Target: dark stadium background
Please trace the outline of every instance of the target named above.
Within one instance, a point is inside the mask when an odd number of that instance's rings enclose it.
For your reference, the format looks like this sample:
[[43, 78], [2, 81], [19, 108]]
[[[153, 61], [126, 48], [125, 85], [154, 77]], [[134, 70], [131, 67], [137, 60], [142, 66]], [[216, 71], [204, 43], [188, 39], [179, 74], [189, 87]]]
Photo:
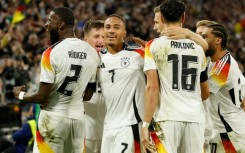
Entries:
[[[39, 64], [42, 52], [50, 45], [48, 36], [43, 27], [48, 13], [54, 8], [60, 6], [65, 6], [71, 8], [74, 12], [76, 20], [76, 31], [77, 37], [81, 37], [81, 31], [85, 22], [90, 19], [103, 19], [107, 16], [114, 13], [121, 15], [126, 19], [128, 36], [126, 42], [133, 43], [130, 38], [134, 35], [145, 40], [149, 40], [158, 36], [153, 30], [154, 7], [160, 4], [161, 0], [0, 0], [0, 7], [0, 69], [0, 138], [5, 137], [11, 140], [11, 136], [12, 132], [17, 130], [26, 119], [26, 113], [31, 105], [26, 103], [19, 104], [13, 95], [12, 90], [13, 86], [25, 84], [27, 87], [27, 91], [34, 91], [38, 88], [39, 80]], [[204, 19], [213, 20], [226, 26], [229, 33], [229, 50], [238, 62], [243, 73], [244, 73], [245, 59], [245, 0], [185, 0], [186, 6], [186, 20], [184, 27], [188, 28], [195, 31], [195, 25], [198, 20]], [[11, 24], [14, 15], [16, 11], [20, 11], [19, 21], [13, 25]]]

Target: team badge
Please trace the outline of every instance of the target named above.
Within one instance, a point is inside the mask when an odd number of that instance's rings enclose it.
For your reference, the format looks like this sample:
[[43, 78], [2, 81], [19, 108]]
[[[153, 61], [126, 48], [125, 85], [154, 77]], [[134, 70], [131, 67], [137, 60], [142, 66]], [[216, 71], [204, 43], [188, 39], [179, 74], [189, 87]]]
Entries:
[[130, 58], [126, 57], [122, 57], [124, 58], [121, 58], [121, 66], [125, 68], [129, 66], [130, 64], [130, 60], [129, 62]]

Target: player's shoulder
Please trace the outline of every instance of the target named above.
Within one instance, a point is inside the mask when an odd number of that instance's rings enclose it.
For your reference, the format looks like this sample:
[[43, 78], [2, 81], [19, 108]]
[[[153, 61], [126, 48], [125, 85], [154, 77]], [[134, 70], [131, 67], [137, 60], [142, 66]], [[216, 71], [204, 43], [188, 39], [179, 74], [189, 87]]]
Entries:
[[167, 36], [160, 36], [160, 37], [152, 39], [147, 42], [146, 47], [148, 47], [161, 44], [164, 45], [169, 44], [171, 40], [166, 37]]
[[146, 49], [140, 46], [134, 45], [125, 45], [125, 47], [123, 51], [130, 52], [138, 54], [142, 57], [144, 57], [145, 50]]
[[63, 44], [64, 39], [61, 40], [55, 43], [48, 48], [50, 48], [54, 50], [55, 49], [59, 46]]
[[147, 51], [145, 52], [149, 51], [154, 52], [160, 49], [166, 48], [170, 48], [170, 40], [166, 38], [168, 37], [164, 36], [160, 36], [160, 37], [152, 39], [147, 42], [145, 50]]
[[237, 62], [233, 57], [229, 51], [227, 51], [227, 52], [219, 61], [228, 65], [234, 69], [231, 70], [236, 71], [240, 71], [239, 66]]
[[144, 48], [140, 46], [136, 45], [125, 45], [125, 46], [124, 50], [127, 51], [137, 51], [135, 52], [139, 51], [143, 51], [144, 53]]
[[55, 49], [56, 51], [57, 45], [58, 47], [63, 40], [61, 40], [57, 42], [52, 45], [46, 49], [43, 53], [44, 54], [49, 54], [49, 56], [52, 52], [53, 54]]

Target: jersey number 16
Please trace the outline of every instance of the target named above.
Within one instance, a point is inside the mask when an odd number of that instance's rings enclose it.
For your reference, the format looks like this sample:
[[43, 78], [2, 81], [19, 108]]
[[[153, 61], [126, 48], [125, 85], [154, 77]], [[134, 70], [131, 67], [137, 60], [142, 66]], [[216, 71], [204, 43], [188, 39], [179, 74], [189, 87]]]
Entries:
[[[197, 56], [183, 55], [182, 56], [176, 55], [178, 54], [172, 54], [168, 55], [168, 61], [169, 63], [172, 62], [172, 77], [173, 75], [172, 82], [172, 89], [177, 90], [179, 90], [179, 72], [181, 72], [181, 85], [183, 90], [191, 91], [195, 91], [196, 80], [197, 74], [197, 69], [195, 68], [190, 68], [188, 67], [190, 62], [197, 64], [198, 64], [198, 60]], [[182, 58], [182, 62], [180, 65], [179, 60], [180, 57]], [[188, 78], [190, 78], [189, 84], [188, 82]], [[180, 68], [179, 68], [181, 65], [181, 71]]]

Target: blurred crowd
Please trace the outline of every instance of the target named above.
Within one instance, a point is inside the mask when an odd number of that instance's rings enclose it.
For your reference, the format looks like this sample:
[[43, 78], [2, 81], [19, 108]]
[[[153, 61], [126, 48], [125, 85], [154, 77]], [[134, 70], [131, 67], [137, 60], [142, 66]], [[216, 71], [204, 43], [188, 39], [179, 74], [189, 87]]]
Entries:
[[[15, 24], [11, 24], [11, 19], [16, 9], [20, 4], [21, 0], [1, 0], [0, 3], [0, 84], [0, 93], [4, 93], [5, 98], [4, 102], [15, 102], [14, 96], [12, 92], [13, 86], [25, 84], [27, 91], [32, 91], [37, 89], [39, 82], [39, 77], [38, 75], [40, 70], [39, 66], [42, 52], [50, 45], [49, 37], [44, 28], [47, 16], [52, 9], [59, 6], [65, 6], [71, 8], [74, 12], [76, 20], [76, 34], [80, 39], [82, 29], [85, 22], [90, 19], [103, 19], [107, 16], [114, 13], [121, 15], [127, 20], [127, 30], [128, 34], [126, 42], [131, 43], [131, 37], [136, 36], [148, 41], [153, 38], [158, 37], [157, 33], [153, 31], [153, 20], [154, 16], [153, 9], [162, 2], [159, 0], [139, 0], [135, 1], [131, 0], [29, 0], [25, 0], [24, 7], [22, 11], [25, 17], [23, 20]], [[222, 2], [218, 0], [185, 0], [186, 4], [186, 20], [184, 27], [195, 30], [196, 21], [203, 19], [213, 20], [226, 26], [230, 35], [229, 44], [229, 49], [233, 56], [237, 59], [241, 69], [244, 73], [245, 59], [245, 0], [223, 0]]]

